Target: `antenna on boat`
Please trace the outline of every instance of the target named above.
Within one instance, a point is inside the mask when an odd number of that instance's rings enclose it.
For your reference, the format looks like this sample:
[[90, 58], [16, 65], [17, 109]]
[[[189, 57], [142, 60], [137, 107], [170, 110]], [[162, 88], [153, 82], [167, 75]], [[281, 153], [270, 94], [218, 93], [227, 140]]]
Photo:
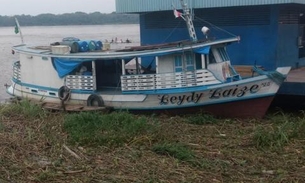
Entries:
[[15, 16], [15, 34], [21, 33], [20, 34], [20, 36], [22, 44], [24, 43], [23, 38], [23, 37], [20, 27], [19, 23], [17, 18]]
[[182, 8], [183, 8], [183, 14], [179, 12], [175, 9], [174, 10], [174, 14], [176, 18], [180, 17], [185, 21], [186, 21], [187, 26], [189, 34], [190, 37], [193, 42], [197, 42], [197, 37], [194, 27], [192, 19], [192, 12], [188, 7], [186, 3], [184, 3], [184, 0], [180, 0]]

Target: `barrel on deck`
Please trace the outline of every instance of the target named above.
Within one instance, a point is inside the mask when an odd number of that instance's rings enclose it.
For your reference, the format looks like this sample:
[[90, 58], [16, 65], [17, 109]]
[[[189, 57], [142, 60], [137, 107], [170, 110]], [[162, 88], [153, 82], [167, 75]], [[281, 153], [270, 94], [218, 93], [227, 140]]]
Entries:
[[77, 41], [77, 43], [79, 47], [78, 51], [79, 50], [81, 52], [86, 52], [90, 49], [89, 48], [87, 41]]
[[86, 42], [88, 43], [88, 49], [89, 51], [93, 51], [96, 50], [96, 46], [95, 41], [91, 40], [87, 40]]
[[102, 42], [100, 41], [95, 41], [96, 46], [96, 50], [101, 50], [103, 46]]

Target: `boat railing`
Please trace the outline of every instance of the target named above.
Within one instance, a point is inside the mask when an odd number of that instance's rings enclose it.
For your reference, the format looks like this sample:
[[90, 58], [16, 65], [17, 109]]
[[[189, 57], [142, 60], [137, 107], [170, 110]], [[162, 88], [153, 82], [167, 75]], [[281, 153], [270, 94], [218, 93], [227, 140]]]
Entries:
[[94, 87], [93, 76], [87, 75], [68, 75], [66, 78], [66, 87], [67, 85], [70, 89], [81, 90], [94, 90]]
[[20, 61], [16, 61], [13, 65], [13, 78], [18, 81], [21, 81], [21, 76], [20, 65]]
[[211, 72], [205, 69], [200, 69], [202, 70], [191, 71], [172, 73], [149, 74], [137, 75], [125, 75], [121, 76], [121, 87], [123, 92], [126, 91], [150, 90], [163, 89], [169, 89], [186, 87], [190, 87], [215, 84], [222, 83], [218, 80], [217, 80]]

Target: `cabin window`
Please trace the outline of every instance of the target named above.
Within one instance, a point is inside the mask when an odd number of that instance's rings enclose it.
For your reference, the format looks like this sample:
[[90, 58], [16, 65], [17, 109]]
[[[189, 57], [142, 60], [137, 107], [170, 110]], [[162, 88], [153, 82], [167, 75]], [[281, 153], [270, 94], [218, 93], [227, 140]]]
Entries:
[[205, 65], [205, 59], [204, 55], [199, 54], [195, 54], [195, 59], [196, 69], [202, 69], [204, 65], [205, 67], [206, 63]]
[[212, 51], [211, 53], [210, 51], [208, 59], [209, 60], [209, 64], [216, 63], [216, 60]]
[[222, 61], [229, 61], [229, 58], [227, 53], [224, 47], [221, 47], [217, 48], [219, 54]]
[[189, 71], [193, 71], [194, 69], [194, 62], [193, 57], [191, 53], [187, 53], [186, 55], [185, 53], [186, 66], [186, 70]]
[[97, 60], [95, 61], [96, 77], [96, 82], [97, 90], [101, 90], [110, 87], [115, 87], [120, 86], [120, 77], [122, 74], [122, 64], [121, 60]]
[[181, 55], [176, 55], [175, 58], [175, 72], [182, 72], [183, 68], [182, 57]]

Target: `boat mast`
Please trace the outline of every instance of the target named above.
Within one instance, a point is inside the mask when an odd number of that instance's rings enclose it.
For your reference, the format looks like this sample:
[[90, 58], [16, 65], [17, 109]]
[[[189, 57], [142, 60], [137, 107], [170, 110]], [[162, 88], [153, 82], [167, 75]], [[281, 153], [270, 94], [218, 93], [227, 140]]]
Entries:
[[186, 22], [190, 37], [193, 42], [197, 42], [197, 38], [193, 23], [192, 18], [192, 16], [190, 10], [187, 5], [188, 4], [184, 3], [184, 0], [179, 0], [181, 1], [181, 5], [183, 9], [183, 12], [184, 16], [182, 17]]

